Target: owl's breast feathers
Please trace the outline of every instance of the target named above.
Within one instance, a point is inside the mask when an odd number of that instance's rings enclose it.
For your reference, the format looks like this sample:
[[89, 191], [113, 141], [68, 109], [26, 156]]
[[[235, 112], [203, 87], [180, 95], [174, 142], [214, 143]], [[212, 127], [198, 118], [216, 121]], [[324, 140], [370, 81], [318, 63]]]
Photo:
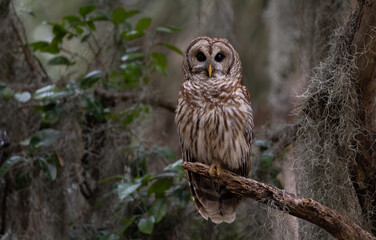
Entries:
[[243, 175], [247, 175], [249, 171], [249, 165], [248, 161], [251, 148], [251, 143], [253, 123], [252, 110], [250, 104], [248, 91], [242, 82], [238, 80], [213, 80], [211, 79], [204, 82], [186, 81], [182, 84], [180, 91], [176, 120], [178, 127], [178, 132], [182, 141], [182, 146], [183, 150], [189, 150], [194, 157], [200, 162], [211, 164], [214, 160], [220, 163], [226, 168]]

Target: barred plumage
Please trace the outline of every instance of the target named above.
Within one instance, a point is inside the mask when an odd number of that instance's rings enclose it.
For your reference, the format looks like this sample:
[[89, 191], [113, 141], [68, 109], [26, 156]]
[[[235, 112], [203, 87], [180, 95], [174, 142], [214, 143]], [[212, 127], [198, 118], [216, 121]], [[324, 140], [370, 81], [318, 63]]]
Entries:
[[[200, 37], [192, 41], [186, 52], [183, 65], [185, 79], [181, 86], [176, 117], [176, 121], [181, 142], [183, 161], [200, 162], [210, 165], [212, 174], [216, 168], [216, 174], [220, 174], [220, 169], [224, 168], [244, 176], [249, 175], [250, 165], [250, 157], [253, 122], [253, 118], [248, 91], [241, 78], [241, 66], [238, 54], [226, 39], [210, 37]], [[226, 190], [225, 186], [215, 183], [194, 173], [188, 173], [188, 179], [190, 183], [192, 196], [198, 210], [205, 219], [210, 218], [214, 223], [229, 222], [235, 221], [235, 209], [240, 202], [241, 198]]]

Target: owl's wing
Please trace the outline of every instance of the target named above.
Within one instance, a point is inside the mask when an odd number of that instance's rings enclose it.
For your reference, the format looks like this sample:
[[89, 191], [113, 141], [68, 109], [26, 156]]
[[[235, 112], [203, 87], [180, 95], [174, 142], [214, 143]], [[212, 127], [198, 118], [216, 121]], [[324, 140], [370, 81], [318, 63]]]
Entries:
[[[201, 188], [202, 183], [201, 179], [204, 178], [195, 173], [189, 172], [191, 171], [186, 171], [189, 184], [192, 197], [194, 202], [197, 209], [204, 219], [208, 220], [208, 214], [205, 208], [201, 202], [201, 198], [199, 194], [201, 194], [199, 192]], [[182, 146], [182, 153], [183, 161], [188, 162], [197, 162], [197, 160], [192, 156], [190, 151]]]
[[241, 159], [242, 165], [238, 168], [233, 170], [233, 172], [239, 175], [246, 177], [248, 177], [250, 171], [251, 165], [251, 145], [253, 137], [252, 127], [250, 127], [252, 122], [251, 121], [247, 123], [246, 122], [245, 128], [243, 132], [245, 138], [247, 143], [247, 146], [244, 147], [242, 153]]
[[242, 166], [239, 168], [234, 170], [234, 172], [245, 177], [248, 177], [250, 171], [251, 163], [251, 146], [253, 138], [253, 129], [254, 125], [253, 120], [253, 114], [252, 109], [250, 105], [250, 95], [246, 86], [243, 81], [244, 80], [240, 80], [240, 88], [242, 93], [245, 98], [244, 101], [246, 105], [247, 103], [246, 109], [250, 109], [249, 110], [246, 115], [247, 115], [244, 124], [243, 134], [246, 141], [247, 146], [244, 146], [244, 150], [242, 156]]
[[250, 95], [248, 90], [243, 80], [244, 79], [240, 79], [240, 87], [243, 94], [248, 102], [250, 103]]

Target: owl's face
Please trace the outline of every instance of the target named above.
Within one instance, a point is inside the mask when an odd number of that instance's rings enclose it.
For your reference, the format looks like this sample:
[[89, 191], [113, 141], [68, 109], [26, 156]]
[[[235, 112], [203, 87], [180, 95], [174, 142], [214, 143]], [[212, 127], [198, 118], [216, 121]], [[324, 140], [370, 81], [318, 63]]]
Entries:
[[193, 79], [206, 80], [211, 78], [216, 79], [222, 79], [226, 77], [238, 77], [240, 74], [240, 64], [238, 55], [232, 46], [226, 39], [210, 37], [199, 37], [192, 41], [186, 52], [184, 63], [184, 69], [187, 75], [188, 71], [190, 76], [195, 78]]

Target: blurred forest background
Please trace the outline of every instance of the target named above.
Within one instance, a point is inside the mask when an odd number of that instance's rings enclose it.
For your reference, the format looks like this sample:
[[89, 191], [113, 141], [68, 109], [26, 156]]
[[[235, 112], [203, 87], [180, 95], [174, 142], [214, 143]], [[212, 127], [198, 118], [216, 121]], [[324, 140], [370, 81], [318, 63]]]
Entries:
[[182, 167], [179, 142], [174, 121], [174, 114], [179, 88], [183, 78], [181, 63], [184, 50], [195, 37], [206, 35], [227, 38], [239, 52], [243, 68], [243, 77], [250, 92], [256, 127], [252, 163], [251, 178], [277, 186], [302, 197], [309, 197], [339, 211], [368, 231], [375, 231], [374, 194], [375, 187], [371, 187], [350, 170], [358, 145], [355, 139], [362, 130], [354, 110], [359, 108], [358, 93], [354, 85], [354, 61], [348, 54], [347, 37], [354, 33], [351, 15], [357, 5], [357, 1], [289, 0], [162, 0], [158, 1], [138, 0], [68, 0], [62, 1], [0, 0], [0, 239], [296, 239], [332, 239], [330, 235], [318, 227], [247, 199], [239, 206], [235, 223], [215, 225], [202, 219], [192, 203]]

